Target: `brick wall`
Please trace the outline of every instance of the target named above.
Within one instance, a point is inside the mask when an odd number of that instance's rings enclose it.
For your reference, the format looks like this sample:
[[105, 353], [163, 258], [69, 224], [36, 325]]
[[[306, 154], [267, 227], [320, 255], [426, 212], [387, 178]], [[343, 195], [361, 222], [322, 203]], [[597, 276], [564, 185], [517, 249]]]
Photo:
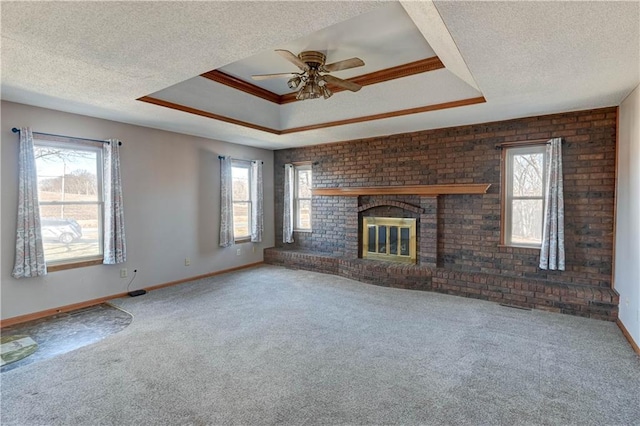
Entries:
[[[357, 245], [357, 232], [353, 228], [358, 206], [366, 201], [356, 197], [318, 196], [313, 198], [313, 232], [295, 235], [296, 243], [289, 245], [282, 244], [283, 163], [313, 160], [314, 187], [339, 187], [465, 183], [492, 183], [486, 195], [441, 195], [435, 203], [425, 200], [427, 210], [438, 210], [431, 234], [438, 243], [430, 265], [441, 271], [477, 273], [559, 284], [567, 284], [606, 288], [611, 287], [615, 177], [616, 108], [608, 108], [425, 131], [276, 151], [275, 157], [276, 213], [276, 246], [352, 258]], [[500, 247], [500, 173], [501, 151], [495, 149], [495, 144], [508, 141], [548, 138], [563, 137], [565, 209], [566, 271], [542, 271], [537, 268], [539, 249]], [[421, 225], [432, 216], [421, 215]]]

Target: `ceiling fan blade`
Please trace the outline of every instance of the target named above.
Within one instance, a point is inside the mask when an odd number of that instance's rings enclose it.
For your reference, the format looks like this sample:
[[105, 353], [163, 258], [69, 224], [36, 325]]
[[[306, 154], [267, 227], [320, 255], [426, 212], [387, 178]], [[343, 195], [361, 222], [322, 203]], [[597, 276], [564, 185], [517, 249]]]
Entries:
[[356, 83], [346, 80], [341, 79], [330, 75], [323, 75], [322, 77], [327, 83], [344, 88], [353, 92], [356, 92], [360, 90], [362, 86]]
[[309, 66], [295, 55], [289, 51], [287, 50], [279, 49], [274, 50], [281, 56], [285, 59], [292, 63], [302, 70], [304, 71], [308, 71], [309, 70]]
[[352, 58], [326, 65], [322, 68], [328, 72], [330, 72], [348, 69], [363, 66], [366, 64], [359, 58], [355, 57]]
[[292, 77], [298, 74], [290, 73], [277, 73], [273, 74], [270, 74], [254, 75], [253, 74], [251, 78], [254, 80], [265, 80], [274, 78], [291, 77]]

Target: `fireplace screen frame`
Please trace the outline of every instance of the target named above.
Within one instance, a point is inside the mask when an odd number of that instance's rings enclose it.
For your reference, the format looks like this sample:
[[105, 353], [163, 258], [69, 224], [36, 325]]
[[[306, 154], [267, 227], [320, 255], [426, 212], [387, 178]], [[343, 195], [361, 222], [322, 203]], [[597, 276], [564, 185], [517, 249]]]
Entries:
[[[362, 258], [367, 259], [416, 264], [417, 259], [416, 236], [416, 218], [410, 218], [370, 217], [363, 217], [362, 238]], [[369, 251], [369, 230], [370, 226], [376, 228], [374, 233], [376, 240], [373, 245], [379, 250], [380, 246], [379, 238], [380, 234], [380, 228], [383, 227], [386, 231], [384, 246], [386, 248], [385, 252], [373, 252]], [[408, 255], [401, 254], [397, 248], [397, 241], [402, 234], [401, 229], [409, 229], [409, 235], [408, 242], [409, 246]], [[396, 253], [392, 253], [391, 228], [396, 227]]]

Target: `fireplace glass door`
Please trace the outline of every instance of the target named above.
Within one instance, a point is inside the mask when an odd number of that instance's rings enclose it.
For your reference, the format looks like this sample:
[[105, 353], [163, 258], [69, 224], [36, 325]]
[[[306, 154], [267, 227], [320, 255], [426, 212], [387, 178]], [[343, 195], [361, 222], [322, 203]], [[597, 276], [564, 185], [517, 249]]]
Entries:
[[416, 263], [416, 219], [403, 218], [363, 217], [363, 258], [409, 263]]

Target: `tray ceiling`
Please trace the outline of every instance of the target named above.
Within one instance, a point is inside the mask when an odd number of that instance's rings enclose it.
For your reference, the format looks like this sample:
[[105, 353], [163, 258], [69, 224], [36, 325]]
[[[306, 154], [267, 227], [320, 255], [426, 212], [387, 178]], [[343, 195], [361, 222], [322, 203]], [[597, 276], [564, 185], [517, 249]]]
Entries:
[[[275, 134], [309, 131], [310, 127], [319, 128], [341, 126], [347, 120], [369, 121], [386, 118], [390, 114], [409, 115], [425, 107], [448, 108], [457, 107], [462, 100], [463, 104], [483, 102], [482, 94], [446, 69], [400, 3], [390, 3], [374, 10], [278, 46], [295, 54], [309, 49], [327, 54], [327, 64], [355, 57], [363, 59], [365, 66], [330, 73], [336, 77], [352, 80], [365, 79], [369, 76], [383, 76], [384, 81], [367, 85], [355, 93], [347, 91], [336, 92], [331, 98], [296, 101], [285, 77], [258, 81], [251, 79], [254, 74], [299, 72], [298, 68], [270, 49], [177, 84], [144, 97], [139, 100], [162, 106]], [[431, 60], [437, 67], [416, 67], [403, 74], [397, 71], [401, 68]]]
[[[312, 50], [324, 52], [327, 56], [327, 64], [356, 56], [364, 60], [366, 66], [332, 73], [337, 77], [346, 79], [431, 57], [437, 56], [404, 9], [399, 3], [391, 3], [367, 13], [320, 30], [277, 47], [288, 50], [296, 54], [302, 51]], [[286, 85], [286, 79], [254, 81], [250, 75], [287, 72], [300, 72], [297, 68], [269, 49], [251, 57], [226, 65], [219, 70], [280, 95], [291, 92]]]

